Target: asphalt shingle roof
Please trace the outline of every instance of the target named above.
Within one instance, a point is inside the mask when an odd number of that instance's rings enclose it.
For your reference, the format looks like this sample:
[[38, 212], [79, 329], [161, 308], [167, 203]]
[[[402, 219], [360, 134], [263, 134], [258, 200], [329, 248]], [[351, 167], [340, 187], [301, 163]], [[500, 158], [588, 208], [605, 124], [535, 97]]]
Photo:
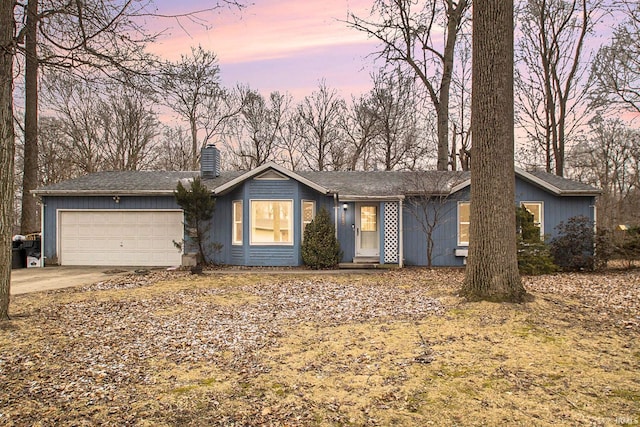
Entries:
[[[442, 171], [421, 171], [417, 172], [399, 171], [290, 171], [291, 176], [299, 176], [343, 197], [395, 197], [414, 194], [448, 194], [454, 187], [468, 184], [470, 177], [469, 172]], [[188, 180], [198, 175], [199, 171], [113, 171], [95, 173], [39, 188], [34, 192], [39, 195], [79, 195], [124, 194], [150, 195], [157, 194], [172, 194], [179, 180]], [[543, 172], [537, 171], [531, 172], [517, 171], [521, 178], [546, 187], [557, 194], [579, 194], [594, 195], [600, 192], [592, 186]], [[248, 172], [236, 171], [228, 171], [213, 179], [208, 179], [203, 181], [208, 188], [213, 191], [220, 186], [231, 182], [241, 177]]]

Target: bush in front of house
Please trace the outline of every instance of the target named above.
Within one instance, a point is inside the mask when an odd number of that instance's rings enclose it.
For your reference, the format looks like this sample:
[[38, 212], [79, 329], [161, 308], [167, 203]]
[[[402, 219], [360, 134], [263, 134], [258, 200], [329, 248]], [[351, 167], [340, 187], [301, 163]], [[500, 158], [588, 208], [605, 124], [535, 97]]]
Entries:
[[593, 222], [585, 216], [576, 216], [571, 218], [566, 223], [562, 222], [555, 228], [558, 232], [558, 236], [551, 241], [551, 253], [556, 264], [564, 271], [579, 271], [586, 270], [590, 271], [594, 270], [595, 262], [594, 251], [595, 235]]
[[549, 247], [542, 239], [540, 235], [540, 228], [534, 224], [534, 217], [525, 207], [519, 206], [516, 209], [516, 223], [518, 232], [517, 245], [517, 249], [518, 267], [521, 274], [528, 275], [539, 275], [553, 273], [559, 268], [554, 264]]
[[342, 252], [338, 241], [335, 234], [335, 228], [331, 221], [328, 211], [323, 206], [316, 216], [306, 227], [304, 233], [302, 247], [302, 258], [305, 265], [317, 269], [334, 267], [339, 263], [342, 257]]

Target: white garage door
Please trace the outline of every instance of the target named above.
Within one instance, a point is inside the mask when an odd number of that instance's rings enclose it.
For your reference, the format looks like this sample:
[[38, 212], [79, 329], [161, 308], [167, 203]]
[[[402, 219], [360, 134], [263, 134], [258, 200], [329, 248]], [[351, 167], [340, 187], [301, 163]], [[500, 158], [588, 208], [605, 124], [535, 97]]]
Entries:
[[172, 241], [180, 242], [183, 237], [183, 213], [179, 211], [61, 211], [59, 219], [59, 261], [61, 265], [72, 265], [131, 266], [172, 266], [181, 264], [181, 254]]

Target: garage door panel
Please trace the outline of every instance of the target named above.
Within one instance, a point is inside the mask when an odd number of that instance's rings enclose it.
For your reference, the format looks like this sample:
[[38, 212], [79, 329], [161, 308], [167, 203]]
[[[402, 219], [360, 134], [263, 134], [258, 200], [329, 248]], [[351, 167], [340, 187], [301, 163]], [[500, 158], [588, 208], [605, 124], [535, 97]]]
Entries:
[[178, 211], [155, 212], [151, 211], [62, 211], [60, 215], [60, 246], [59, 261], [64, 265], [162, 266], [179, 265], [181, 261], [180, 251], [174, 246], [173, 241], [181, 241], [183, 234], [183, 213]]

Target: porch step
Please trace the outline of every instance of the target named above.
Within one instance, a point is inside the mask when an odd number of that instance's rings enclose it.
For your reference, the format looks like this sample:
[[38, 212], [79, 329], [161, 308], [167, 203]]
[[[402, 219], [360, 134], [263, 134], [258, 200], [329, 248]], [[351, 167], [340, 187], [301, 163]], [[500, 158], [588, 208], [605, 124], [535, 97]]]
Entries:
[[348, 263], [340, 263], [339, 266], [340, 269], [372, 269], [379, 268], [381, 264], [377, 263], [358, 263], [354, 262], [350, 263], [346, 262]]
[[380, 257], [378, 256], [373, 256], [371, 257], [354, 257], [353, 259], [353, 263], [356, 264], [379, 264], [380, 262]]
[[369, 263], [357, 263], [354, 262], [350, 263], [340, 263], [339, 266], [340, 269], [390, 269], [399, 268], [398, 264], [391, 264]]

